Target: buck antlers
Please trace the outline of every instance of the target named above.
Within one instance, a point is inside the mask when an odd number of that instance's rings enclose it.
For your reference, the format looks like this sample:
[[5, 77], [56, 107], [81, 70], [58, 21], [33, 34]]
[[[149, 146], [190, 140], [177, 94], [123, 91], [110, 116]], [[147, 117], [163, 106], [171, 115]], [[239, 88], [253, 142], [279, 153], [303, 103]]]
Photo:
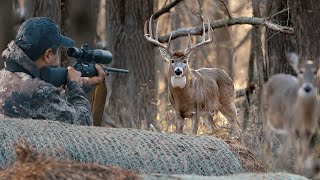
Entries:
[[[159, 47], [162, 58], [168, 62], [168, 71], [167, 75], [169, 90], [169, 99], [176, 113], [176, 131], [181, 134], [183, 131], [184, 118], [193, 118], [192, 125], [192, 132], [196, 135], [198, 128], [199, 116], [206, 116], [206, 125], [211, 133], [214, 123], [212, 117], [212, 115], [220, 111], [228, 120], [232, 125], [236, 126], [237, 130], [239, 130], [239, 124], [236, 117], [236, 108], [234, 102], [235, 94], [232, 80], [226, 72], [220, 69], [214, 68], [203, 68], [196, 70], [190, 69], [188, 63], [189, 58], [192, 51], [201, 46], [212, 42], [212, 29], [209, 22], [207, 26], [210, 35], [208, 39], [206, 39], [206, 27], [204, 23], [202, 23], [203, 31], [203, 38], [201, 42], [191, 47], [191, 39], [189, 34], [190, 39], [187, 48], [183, 51], [172, 51], [170, 48], [171, 35], [168, 42], [168, 46], [165, 45], [159, 42], [158, 37], [158, 22], [157, 24], [155, 38], [153, 37], [152, 28], [152, 17], [151, 15], [150, 20], [145, 23], [144, 31], [146, 40]], [[149, 21], [149, 26], [147, 25]]]
[[[153, 38], [152, 27], [152, 20], [153, 16], [152, 14], [149, 21], [146, 21], [144, 28], [144, 35], [147, 40], [155, 45], [163, 48], [168, 51], [168, 54], [172, 56], [174, 52], [170, 49], [170, 43], [172, 35], [172, 34], [170, 35], [168, 43], [168, 46], [164, 45], [164, 44], [159, 42], [158, 37], [158, 23], [160, 22], [157, 22], [156, 29], [155, 39]], [[203, 45], [209, 44], [212, 42], [213, 38], [213, 34], [212, 32], [213, 30], [210, 25], [210, 21], [208, 20], [208, 26], [209, 35], [210, 33], [209, 39], [206, 40], [205, 32], [206, 32], [205, 24], [203, 23], [202, 22], [203, 31], [203, 35], [202, 33], [203, 38], [202, 42], [199, 43], [193, 46], [191, 46], [191, 39], [190, 34], [188, 34], [189, 38], [189, 42], [187, 47], [184, 52], [185, 55], [189, 55], [192, 51], [199, 47]], [[149, 22], [149, 26], [148, 28], [147, 26], [148, 22]], [[148, 29], [149, 28], [149, 35], [148, 33]]]

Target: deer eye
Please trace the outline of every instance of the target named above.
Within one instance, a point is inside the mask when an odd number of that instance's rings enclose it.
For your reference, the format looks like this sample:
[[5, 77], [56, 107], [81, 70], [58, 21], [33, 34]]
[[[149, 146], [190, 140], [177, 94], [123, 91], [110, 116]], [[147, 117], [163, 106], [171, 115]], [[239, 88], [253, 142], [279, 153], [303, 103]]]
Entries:
[[171, 60], [172, 65], [175, 61], [173, 60]]
[[186, 60], [182, 60], [184, 61], [182, 62], [186, 64], [188, 62]]

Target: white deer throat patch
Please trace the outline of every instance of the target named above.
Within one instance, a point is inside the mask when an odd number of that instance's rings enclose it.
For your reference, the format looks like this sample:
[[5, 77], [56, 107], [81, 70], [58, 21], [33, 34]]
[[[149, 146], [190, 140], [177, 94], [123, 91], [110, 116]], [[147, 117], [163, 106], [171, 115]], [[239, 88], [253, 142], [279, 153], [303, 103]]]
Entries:
[[186, 76], [180, 77], [171, 76], [171, 84], [175, 89], [175, 87], [184, 88], [186, 84]]

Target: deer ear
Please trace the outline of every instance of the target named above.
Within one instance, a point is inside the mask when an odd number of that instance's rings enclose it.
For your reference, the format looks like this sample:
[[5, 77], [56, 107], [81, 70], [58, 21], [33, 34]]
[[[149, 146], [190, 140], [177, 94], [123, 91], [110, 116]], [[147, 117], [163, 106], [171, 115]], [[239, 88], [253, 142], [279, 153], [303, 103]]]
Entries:
[[289, 64], [293, 70], [297, 73], [298, 73], [299, 57], [299, 55], [293, 52], [288, 52], [290, 53], [286, 53], [286, 57]]
[[167, 49], [160, 47], [159, 46], [160, 53], [163, 59], [167, 61], [170, 61], [170, 56], [167, 50]]

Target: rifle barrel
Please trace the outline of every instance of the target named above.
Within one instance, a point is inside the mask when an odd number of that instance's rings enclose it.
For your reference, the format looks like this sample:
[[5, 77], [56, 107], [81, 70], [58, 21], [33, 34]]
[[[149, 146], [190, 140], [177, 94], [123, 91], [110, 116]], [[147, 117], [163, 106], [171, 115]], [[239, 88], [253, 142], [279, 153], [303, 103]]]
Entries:
[[103, 69], [107, 71], [109, 73], [113, 72], [116, 73], [129, 73], [129, 71], [124, 69], [120, 69], [108, 67], [104, 67]]

